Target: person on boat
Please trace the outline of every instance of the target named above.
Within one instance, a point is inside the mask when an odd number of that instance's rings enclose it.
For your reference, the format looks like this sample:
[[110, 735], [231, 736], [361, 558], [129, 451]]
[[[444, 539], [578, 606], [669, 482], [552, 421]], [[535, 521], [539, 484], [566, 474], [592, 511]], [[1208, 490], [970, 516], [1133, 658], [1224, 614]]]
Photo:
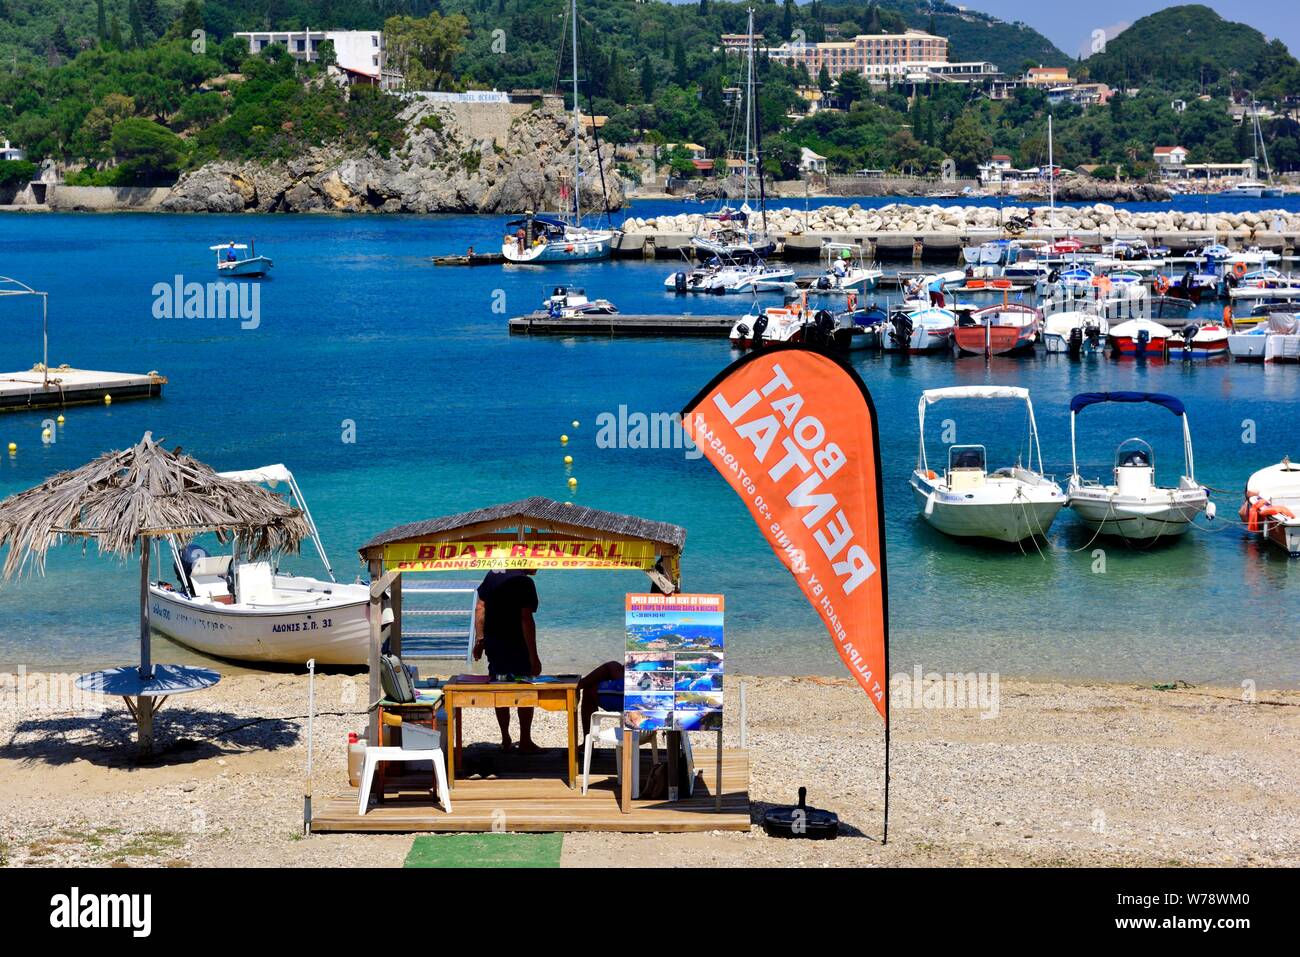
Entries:
[[929, 290], [929, 297], [931, 306], [942, 308], [945, 306], [945, 299], [943, 291], [943, 282], [942, 278], [937, 277], [930, 283]]
[[233, 242], [228, 245], [226, 258], [228, 262], [232, 262], [236, 261], [236, 255]]
[[579, 707], [582, 735], [579, 744], [583, 743], [590, 732], [591, 717], [600, 706], [601, 697], [611, 698], [616, 695], [620, 700], [618, 706], [606, 710], [622, 710], [621, 699], [623, 694], [625, 669], [623, 663], [618, 661], [609, 661], [602, 664], [581, 678], [578, 685]]
[[[492, 680], [541, 674], [541, 665], [537, 650], [534, 615], [540, 605], [533, 579], [536, 569], [489, 572], [479, 586], [475, 617], [476, 641], [473, 648], [473, 657], [477, 662], [486, 652], [489, 674]], [[518, 709], [520, 734], [517, 749], [518, 753], [535, 753], [540, 750], [531, 738], [533, 707]], [[495, 708], [501, 733], [502, 751], [512, 750], [509, 708]]]

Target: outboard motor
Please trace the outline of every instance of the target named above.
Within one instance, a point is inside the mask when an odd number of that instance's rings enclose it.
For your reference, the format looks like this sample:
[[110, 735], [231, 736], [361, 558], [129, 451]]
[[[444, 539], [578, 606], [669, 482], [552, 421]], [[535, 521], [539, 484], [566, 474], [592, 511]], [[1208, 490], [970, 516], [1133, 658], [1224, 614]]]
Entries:
[[831, 283], [830, 278], [824, 275], [819, 277], [816, 282], [816, 287], [821, 290], [826, 290], [831, 288]]
[[835, 321], [831, 313], [826, 310], [820, 310], [815, 314], [813, 323], [814, 339], [818, 344], [827, 345], [831, 344], [833, 337]]
[[1047, 277], [1047, 282], [1050, 284], [1055, 284], [1059, 282], [1061, 277], [1060, 271], [1054, 267], [1049, 273]]
[[1180, 333], [1183, 340], [1183, 348], [1186, 353], [1191, 350], [1193, 341], [1199, 330], [1197, 325], [1193, 323], [1189, 323], [1183, 327]]
[[1083, 332], [1080, 328], [1076, 326], [1070, 330], [1067, 346], [1068, 354], [1073, 358], [1077, 358], [1081, 355], [1084, 337]]
[[1150, 339], [1150, 331], [1144, 328], [1139, 330], [1136, 338], [1137, 350], [1137, 356], [1140, 358], [1146, 355]]
[[891, 324], [890, 341], [895, 347], [906, 351], [909, 345], [913, 328], [913, 324], [910, 318], [904, 314], [900, 313], [895, 315]]
[[1087, 330], [1087, 339], [1091, 348], [1095, 351], [1100, 348], [1101, 338], [1100, 327], [1097, 325], [1090, 325]]
[[764, 335], [768, 326], [768, 319], [766, 315], [762, 314], [755, 320], [752, 340], [751, 344], [753, 348], [760, 348], [763, 344]]
[[674, 274], [674, 290], [678, 293], [685, 293], [687, 290], [687, 273], [680, 271]]
[[742, 322], [737, 324], [735, 330], [738, 340], [745, 340], [750, 338], [751, 331], [748, 325]]
[[193, 594], [192, 582], [190, 578], [193, 566], [199, 559], [210, 557], [206, 549], [191, 542], [180, 549], [180, 566], [176, 568], [177, 576], [188, 594]]

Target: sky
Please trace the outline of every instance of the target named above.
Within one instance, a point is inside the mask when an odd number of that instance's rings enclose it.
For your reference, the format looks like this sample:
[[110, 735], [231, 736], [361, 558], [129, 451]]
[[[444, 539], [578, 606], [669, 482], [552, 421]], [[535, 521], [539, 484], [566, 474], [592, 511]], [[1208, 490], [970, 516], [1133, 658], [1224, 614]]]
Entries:
[[[1139, 18], [1176, 4], [1136, 0], [1088, 0], [1087, 4], [1059, 3], [1027, 3], [1023, 0], [951, 0], [972, 10], [986, 13], [1007, 21], [1021, 21], [1048, 37], [1064, 52], [1074, 57], [1085, 50], [1094, 30], [1103, 29], [1112, 37], [1120, 27]], [[1219, 0], [1200, 0], [1225, 19], [1248, 24], [1269, 37], [1281, 39], [1295, 55], [1300, 50], [1300, 16], [1296, 15], [1296, 0], [1234, 0], [1230, 3]]]

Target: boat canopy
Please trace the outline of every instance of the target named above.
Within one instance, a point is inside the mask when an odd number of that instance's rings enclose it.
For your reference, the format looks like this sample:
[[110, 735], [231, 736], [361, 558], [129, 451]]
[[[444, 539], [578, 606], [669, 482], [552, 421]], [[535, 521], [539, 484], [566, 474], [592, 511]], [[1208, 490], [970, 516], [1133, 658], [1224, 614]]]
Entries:
[[1181, 400], [1167, 394], [1140, 392], [1121, 391], [1115, 392], [1077, 394], [1071, 399], [1070, 407], [1072, 415], [1091, 405], [1108, 402], [1133, 403], [1151, 403], [1164, 407], [1174, 414], [1180, 416], [1185, 415], [1185, 408]]
[[253, 469], [222, 472], [217, 473], [223, 478], [246, 483], [265, 483], [273, 485], [279, 482], [293, 483], [293, 476], [283, 464], [274, 464]]
[[973, 385], [948, 387], [923, 391], [918, 404], [919, 438], [918, 469], [924, 471], [928, 470], [925, 442], [925, 414], [928, 406], [943, 400], [962, 399], [1007, 399], [1023, 401], [1027, 409], [1030, 444], [1030, 466], [1037, 451], [1039, 474], [1043, 472], [1042, 458], [1033, 409], [1028, 389], [1023, 387], [995, 385]]
[[220, 251], [229, 249], [238, 250], [245, 250], [249, 248], [246, 244], [234, 243], [227, 243], [210, 246], [210, 251]]

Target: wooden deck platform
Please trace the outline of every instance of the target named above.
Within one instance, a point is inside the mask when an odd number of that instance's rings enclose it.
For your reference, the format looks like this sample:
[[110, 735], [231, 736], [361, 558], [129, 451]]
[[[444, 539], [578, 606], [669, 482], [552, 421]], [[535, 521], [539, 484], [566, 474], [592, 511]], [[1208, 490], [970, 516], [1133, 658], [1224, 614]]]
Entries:
[[103, 402], [106, 396], [111, 396], [113, 401], [161, 396], [167, 378], [156, 373], [139, 374], [84, 370], [65, 367], [51, 367], [48, 374], [48, 381], [39, 369], [0, 374], [0, 411], [21, 410]]
[[[447, 814], [430, 794], [428, 776], [390, 775], [387, 797], [383, 804], [372, 803], [366, 816], [358, 815], [358, 790], [349, 789], [313, 802], [312, 832], [483, 832], [497, 830], [519, 832], [609, 831], [614, 832], [675, 832], [729, 830], [745, 831], [750, 828], [749, 761], [746, 751], [729, 749], [723, 751], [723, 796], [721, 812], [715, 811], [714, 788], [717, 752], [698, 748], [694, 753], [697, 775], [694, 795], [672, 803], [662, 800], [636, 800], [627, 815], [619, 809], [613, 748], [599, 748], [594, 752], [590, 788], [585, 797], [581, 791], [581, 755], [578, 786], [570, 790], [564, 779], [566, 760], [563, 749], [549, 749], [536, 756], [503, 755], [495, 746], [477, 745], [465, 747], [470, 777], [457, 780], [451, 790], [452, 814]], [[650, 772], [650, 747], [642, 747], [642, 780]]]
[[508, 323], [511, 334], [630, 336], [716, 337], [726, 338], [749, 304], [737, 297], [737, 309], [733, 315], [666, 314], [662, 315], [640, 314], [587, 315], [578, 317], [556, 318], [542, 312], [511, 318]]

